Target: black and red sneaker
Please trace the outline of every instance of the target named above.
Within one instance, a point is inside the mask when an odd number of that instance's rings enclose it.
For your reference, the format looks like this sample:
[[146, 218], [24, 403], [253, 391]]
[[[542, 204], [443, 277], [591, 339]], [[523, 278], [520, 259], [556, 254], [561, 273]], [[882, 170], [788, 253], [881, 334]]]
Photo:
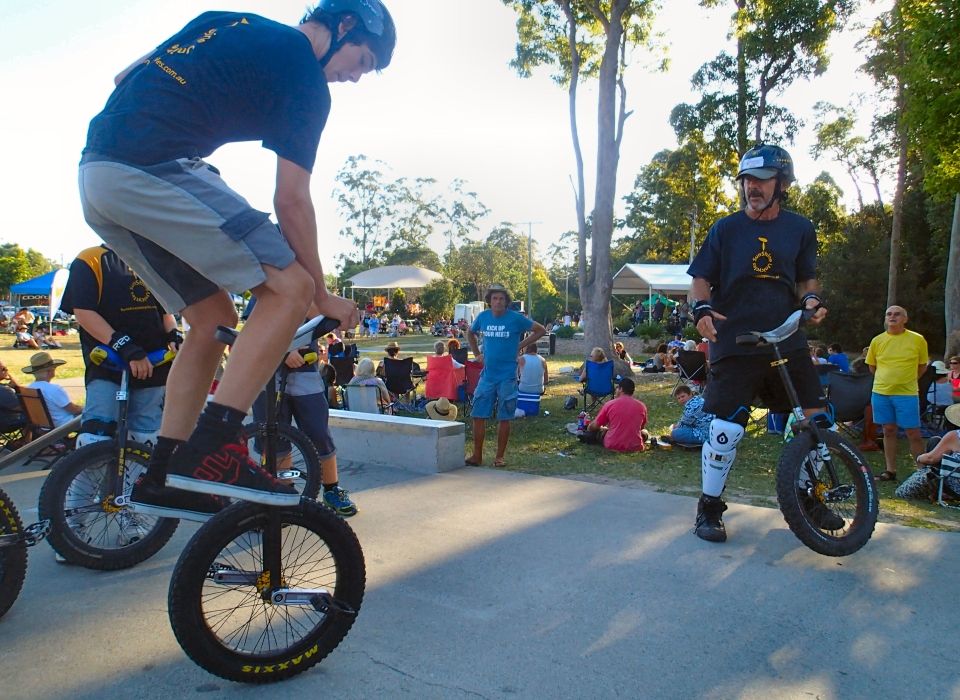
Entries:
[[134, 486], [130, 498], [130, 510], [138, 514], [158, 517], [179, 519], [203, 523], [229, 505], [228, 500], [213, 495], [189, 492], [165, 486], [160, 477], [153, 477], [149, 471], [139, 477]]
[[186, 444], [179, 446], [170, 459], [167, 471], [166, 486], [201, 493], [217, 495], [274, 506], [295, 506], [299, 503], [300, 495], [294, 487], [282, 483], [250, 459], [246, 445], [238, 440], [228, 443], [215, 452], [203, 454]]

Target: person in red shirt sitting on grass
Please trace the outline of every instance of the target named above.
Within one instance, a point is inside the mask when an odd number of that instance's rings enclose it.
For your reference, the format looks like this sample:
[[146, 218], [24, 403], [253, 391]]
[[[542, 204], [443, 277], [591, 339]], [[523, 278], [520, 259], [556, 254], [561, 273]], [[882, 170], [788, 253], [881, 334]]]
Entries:
[[635, 384], [631, 378], [620, 378], [615, 389], [615, 398], [602, 406], [597, 416], [588, 426], [584, 441], [598, 443], [610, 450], [622, 452], [629, 451], [642, 451], [650, 435], [644, 428], [647, 421], [647, 408], [642, 402], [634, 398]]

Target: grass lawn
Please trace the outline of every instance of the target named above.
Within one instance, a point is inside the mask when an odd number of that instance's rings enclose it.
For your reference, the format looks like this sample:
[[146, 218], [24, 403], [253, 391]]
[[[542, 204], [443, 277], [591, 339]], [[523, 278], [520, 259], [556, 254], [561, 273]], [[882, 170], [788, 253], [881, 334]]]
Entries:
[[[30, 357], [39, 350], [12, 348], [14, 336], [7, 334], [0, 334], [0, 360], [10, 371], [15, 381], [20, 384], [25, 385], [33, 381], [32, 375], [24, 374], [21, 369], [30, 365]], [[57, 378], [83, 377], [84, 371], [84, 365], [81, 357], [79, 335], [75, 334], [68, 336], [57, 336], [56, 339], [64, 346], [64, 350], [45, 350], [55, 359], [65, 360], [66, 364], [57, 368]]]

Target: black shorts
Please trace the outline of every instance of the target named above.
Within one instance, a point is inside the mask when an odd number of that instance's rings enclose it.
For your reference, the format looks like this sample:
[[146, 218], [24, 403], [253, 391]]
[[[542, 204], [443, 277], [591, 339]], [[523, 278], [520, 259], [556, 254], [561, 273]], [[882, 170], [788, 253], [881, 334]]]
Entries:
[[[706, 386], [704, 412], [711, 413], [722, 419], [733, 420], [737, 413], [761, 402], [773, 413], [788, 413], [792, 408], [777, 367], [771, 366], [775, 358], [772, 354], [739, 355], [729, 356], [711, 364], [709, 381]], [[802, 349], [785, 353], [787, 371], [796, 390], [801, 408], [823, 408], [827, 406], [827, 399], [808, 351]]]

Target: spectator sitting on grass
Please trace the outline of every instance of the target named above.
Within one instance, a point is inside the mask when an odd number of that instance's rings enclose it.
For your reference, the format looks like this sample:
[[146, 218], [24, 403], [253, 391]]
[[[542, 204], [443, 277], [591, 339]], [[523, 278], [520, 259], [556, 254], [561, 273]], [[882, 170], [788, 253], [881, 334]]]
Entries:
[[40, 346], [32, 336], [25, 325], [20, 325], [16, 331], [16, 338], [20, 347], [35, 349], [40, 349]]
[[38, 326], [33, 335], [34, 340], [43, 348], [58, 349], [62, 349], [62, 345], [52, 336], [46, 336], [42, 326]]
[[634, 363], [631, 357], [626, 351], [623, 342], [617, 341], [614, 346], [615, 353], [619, 359], [629, 364]]
[[448, 354], [451, 354], [453, 350], [457, 350], [461, 349], [461, 345], [457, 339], [452, 338], [447, 341], [446, 345]]
[[56, 367], [65, 364], [65, 360], [53, 359], [49, 353], [39, 352], [30, 357], [30, 367], [21, 368], [24, 374], [33, 374], [35, 378], [29, 388], [38, 390], [43, 397], [55, 425], [59, 427], [82, 413], [82, 408], [72, 403], [65, 389], [61, 386], [51, 383], [56, 373]]
[[[937, 437], [930, 438], [927, 443], [925, 452], [917, 457], [918, 469], [896, 489], [895, 495], [901, 498], [924, 499], [936, 499], [938, 495], [938, 486], [936, 470], [930, 467], [937, 467], [944, 456], [960, 452], [960, 431], [952, 430], [941, 438]], [[944, 497], [953, 500], [960, 498], [960, 473], [946, 477]], [[954, 405], [947, 408], [946, 417], [951, 423], [960, 422], [960, 405]]]
[[678, 331], [675, 334], [674, 339], [668, 343], [668, 349], [682, 349], [685, 344], [682, 337], [682, 332]]
[[672, 359], [668, 353], [666, 344], [661, 343], [657, 348], [655, 353], [652, 358], [654, 364], [650, 367], [646, 367], [641, 371], [644, 373], [662, 373], [668, 371], [672, 371], [673, 367], [673, 363]]
[[601, 444], [606, 448], [613, 451], [642, 451], [650, 435], [644, 428], [647, 421], [647, 407], [634, 397], [635, 384], [631, 378], [620, 378], [615, 388], [615, 398], [603, 405], [596, 417], [588, 426], [581, 440], [593, 444]]
[[[607, 359], [605, 353], [602, 348], [596, 347], [591, 351], [588, 360], [598, 364], [606, 363]], [[579, 380], [581, 383], [587, 381], [587, 367], [585, 363], [581, 374]]]
[[828, 362], [837, 366], [839, 371], [850, 373], [850, 364], [839, 343], [832, 343], [828, 348]]
[[709, 431], [714, 415], [703, 412], [704, 399], [700, 396], [695, 395], [691, 387], [682, 383], [674, 391], [673, 395], [684, 409], [683, 414], [678, 422], [670, 426], [670, 434], [668, 442], [674, 442], [686, 445], [702, 445], [709, 437]]

